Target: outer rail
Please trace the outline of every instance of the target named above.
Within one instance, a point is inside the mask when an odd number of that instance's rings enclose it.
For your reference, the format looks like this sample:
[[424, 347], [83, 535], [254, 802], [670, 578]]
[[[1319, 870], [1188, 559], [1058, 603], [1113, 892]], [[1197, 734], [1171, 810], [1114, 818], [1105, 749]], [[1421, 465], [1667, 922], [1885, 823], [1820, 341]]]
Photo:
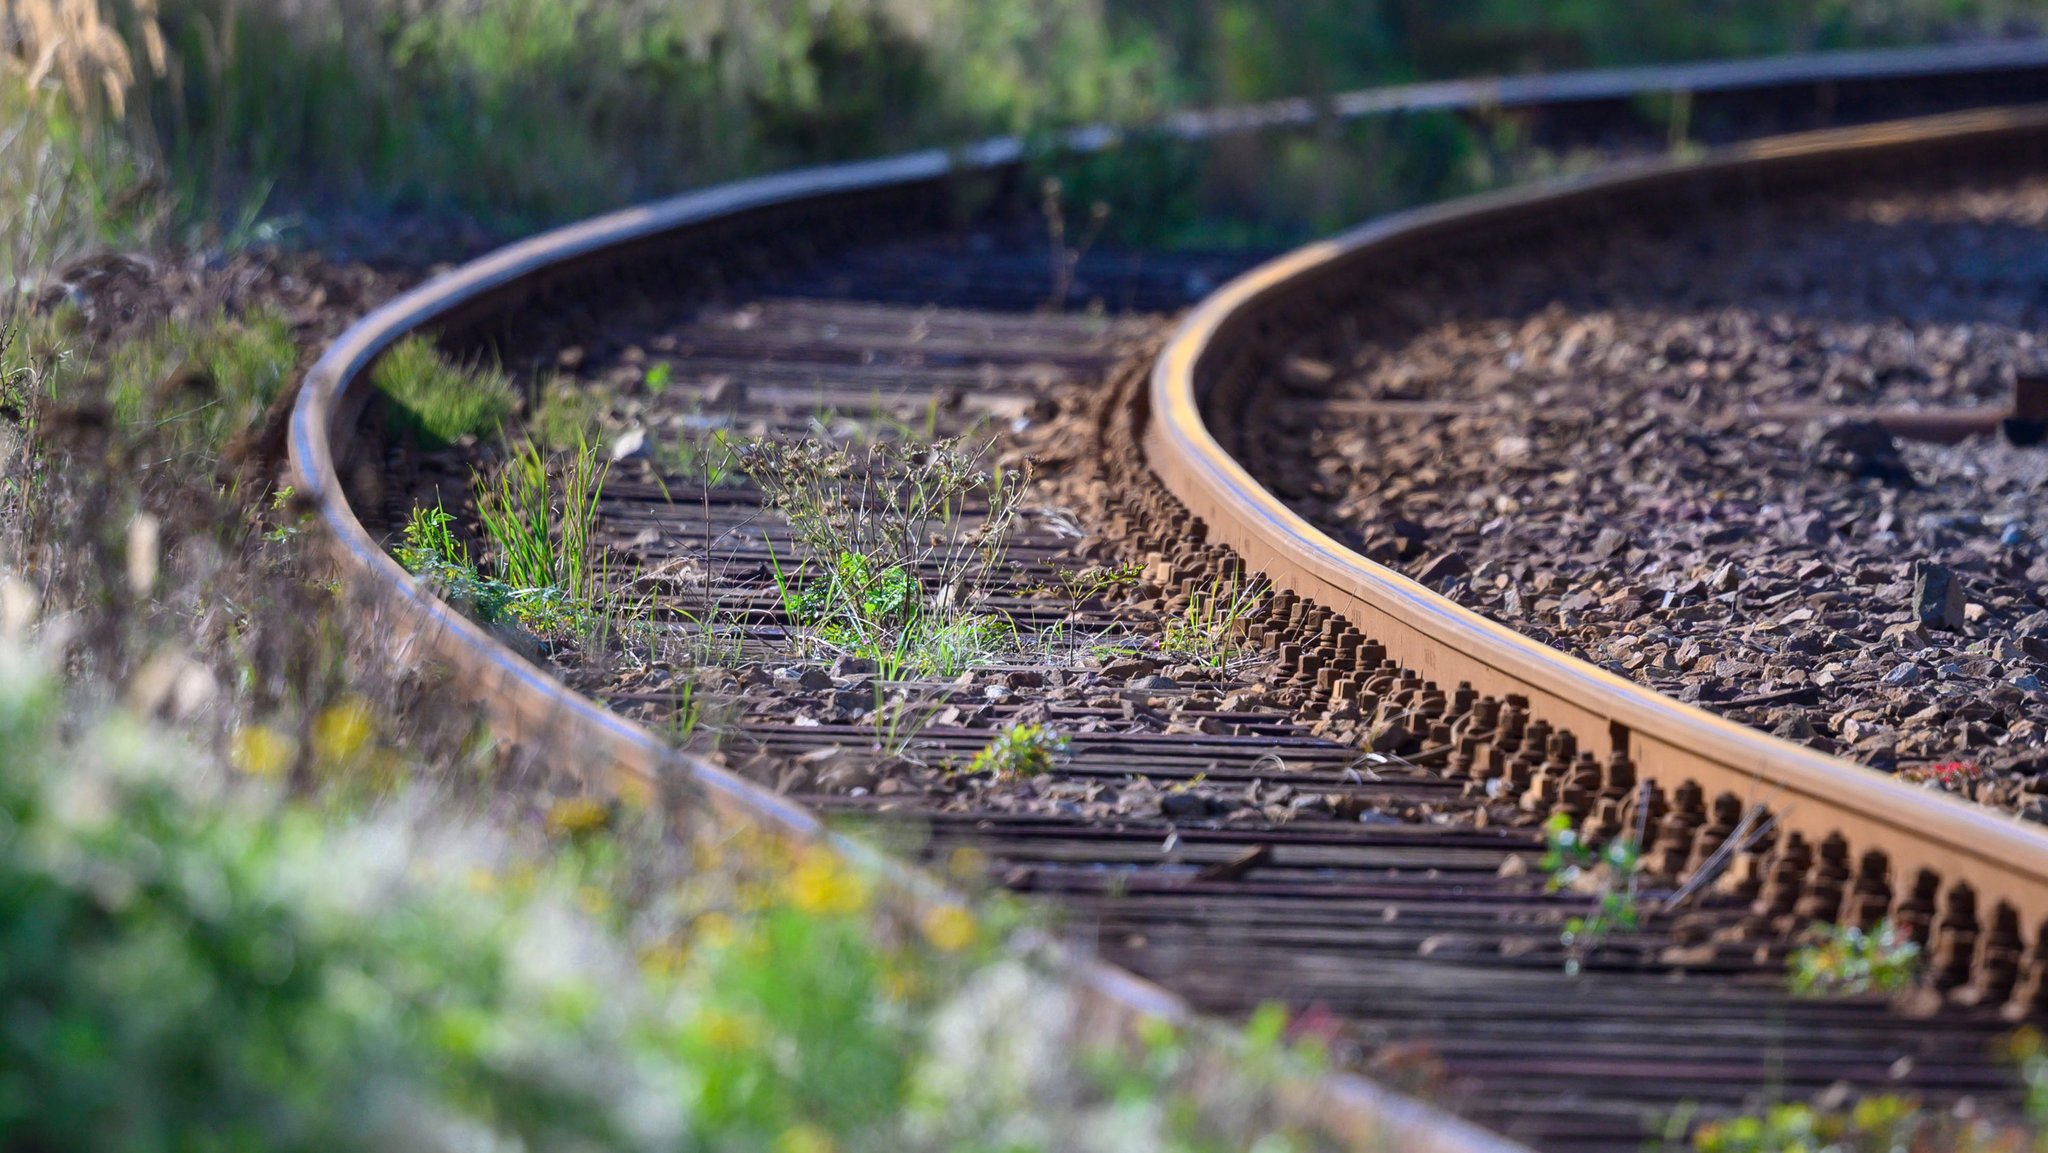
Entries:
[[[1930, 873], [1947, 895], [1946, 913], [1969, 923], [1970, 937], [1953, 942], [1976, 971], [2016, 933], [2033, 947], [2029, 998], [2037, 997], [2048, 945], [2048, 835], [1959, 800], [1915, 789], [1855, 765], [1676, 702], [1496, 624], [1347, 548], [1288, 508], [1233, 459], [1212, 429], [1244, 427], [1286, 341], [1312, 339], [1375, 284], [1426, 261], [1472, 257], [1620, 213], [1690, 210], [1776, 188], [1932, 169], [1952, 162], [2048, 155], [2048, 108], [1969, 113], [1772, 139], [1719, 151], [1697, 161], [1639, 165], [1396, 215], [1280, 257], [1226, 285], [1187, 317], [1155, 364], [1146, 447], [1150, 466], [1211, 532], [1282, 586], [1345, 615], [1401, 661], [1442, 685], [1467, 680], [1483, 695], [1526, 694], [1534, 713], [1604, 753], [1623, 752], [1666, 792], [1690, 780], [1712, 797], [1728, 794], [1770, 803], [1781, 828], [1801, 832], [1815, 845], [1837, 834], [1856, 852], [1884, 854], [1894, 903], [1928, 897]], [[1993, 908], [1998, 932], [1974, 932], [1976, 910]]]

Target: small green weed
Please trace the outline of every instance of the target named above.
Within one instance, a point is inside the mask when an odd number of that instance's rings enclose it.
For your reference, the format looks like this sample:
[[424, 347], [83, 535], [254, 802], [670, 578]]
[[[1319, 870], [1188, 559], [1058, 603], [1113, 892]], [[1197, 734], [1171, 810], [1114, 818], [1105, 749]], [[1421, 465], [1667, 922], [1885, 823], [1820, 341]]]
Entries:
[[976, 774], [989, 773], [999, 780], [1010, 781], [1040, 776], [1050, 771], [1068, 754], [1070, 745], [1067, 737], [1042, 724], [1014, 724], [1004, 730], [975, 755], [966, 771]]
[[1559, 937], [1568, 950], [1565, 971], [1573, 976], [1610, 933], [1634, 931], [1642, 920], [1637, 888], [1640, 849], [1636, 838], [1615, 837], [1603, 850], [1596, 850], [1581, 839], [1569, 815], [1555, 814], [1546, 824], [1546, 849], [1539, 866], [1547, 872], [1546, 892], [1591, 887], [1595, 905], [1590, 915], [1569, 917]]
[[[873, 738], [873, 751], [885, 760], [925, 763], [920, 741], [925, 731], [932, 726], [949, 705], [945, 691], [921, 691], [906, 687], [889, 688], [878, 684], [881, 695], [868, 719]], [[896, 671], [885, 666], [880, 682], [895, 679]]]
[[665, 482], [677, 481], [707, 489], [722, 488], [738, 470], [737, 450], [727, 430], [720, 427], [707, 436], [685, 435], [660, 442], [654, 449], [654, 462]]
[[399, 426], [413, 434], [427, 448], [445, 447], [467, 435], [482, 436], [494, 434], [513, 411], [515, 392], [507, 377], [496, 369], [457, 366], [446, 360], [428, 337], [412, 336], [398, 342], [380, 358], [371, 376], [376, 386], [390, 401]]
[[1888, 918], [1870, 932], [1846, 925], [1817, 925], [1814, 930], [1822, 937], [1817, 943], [1794, 950], [1787, 960], [1788, 981], [1794, 994], [1807, 997], [1850, 996], [1869, 992], [1894, 993], [1910, 987], [1918, 976], [1922, 948], [1916, 943], [1901, 936]]
[[1181, 614], [1167, 622], [1162, 642], [1163, 649], [1194, 662], [1214, 667], [1223, 667], [1243, 653], [1240, 640], [1245, 623], [1264, 601], [1267, 590], [1263, 583], [1217, 578], [1192, 593]]
[[755, 444], [740, 453], [740, 463], [765, 491], [769, 505], [788, 519], [803, 557], [794, 570], [771, 558], [774, 578], [791, 621], [808, 631], [809, 639], [835, 649], [927, 673], [950, 674], [987, 660], [998, 643], [1015, 641], [1015, 628], [977, 607], [1003, 562], [1027, 479], [1018, 473], [979, 467], [988, 446], [944, 440], [932, 446], [874, 442], [857, 449], [829, 450], [814, 442]]
[[393, 554], [402, 566], [438, 595], [489, 624], [504, 619], [513, 602], [513, 589], [504, 582], [482, 575], [471, 560], [469, 552], [452, 533], [454, 518], [438, 505], [433, 509], [415, 507]]
[[486, 575], [452, 531], [453, 519], [443, 508], [415, 509], [393, 554], [404, 567], [451, 601], [489, 623], [511, 618], [544, 635], [588, 630], [600, 621], [599, 604], [609, 596], [602, 565], [592, 539], [603, 481], [608, 469], [595, 450], [585, 449], [554, 470], [537, 446], [530, 443], [514, 451], [492, 476], [474, 476], [479, 516], [498, 576]]

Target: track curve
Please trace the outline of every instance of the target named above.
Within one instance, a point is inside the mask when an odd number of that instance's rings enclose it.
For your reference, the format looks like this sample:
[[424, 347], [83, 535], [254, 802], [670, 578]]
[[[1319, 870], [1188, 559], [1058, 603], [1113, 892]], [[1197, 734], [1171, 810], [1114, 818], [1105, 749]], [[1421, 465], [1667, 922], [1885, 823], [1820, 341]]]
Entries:
[[[1324, 667], [1314, 635], [1281, 638], [1305, 620], [1328, 636], [1332, 655], [1360, 647], [1342, 636], [1367, 630], [1410, 668], [1443, 685], [1470, 679], [1482, 692], [1526, 696], [1533, 716], [1576, 733], [1585, 751], [1621, 749], [1650, 776], [1740, 792], [1759, 779], [1802, 800], [1777, 812], [1786, 829], [1811, 831], [1827, 865], [1838, 863], [1829, 834], [1860, 852], [1878, 845], [1903, 867], [1935, 870], [1944, 907], [1921, 909], [1924, 886], [1905, 886], [1885, 905], [1940, 925], [1950, 950], [1964, 949], [1952, 988], [1977, 990], [1977, 1003], [2035, 1006], [2048, 990], [2038, 925], [2048, 913], [2048, 858], [2035, 840], [1955, 805], [1927, 810], [1925, 794], [1875, 789], [1864, 771], [1803, 752], [1795, 757], [1723, 721], [1697, 728], [1698, 718], [1592, 669], [1570, 669], [1449, 613], [1426, 592], [1344, 554], [1252, 484], [1201, 422], [1223, 400], [1247, 403], [1261, 341], [1329, 314], [1301, 303], [1379, 260], [1457, 236], [1532, 224], [1561, 204], [1583, 207], [1609, 197], [1748, 187], [1759, 177], [1816, 177], [1844, 158], [1925, 157], [1952, 147], [1991, 147], [2048, 136], [2048, 117], [2018, 113], [1776, 142], [1707, 159], [1409, 215], [1283, 259], [1235, 283], [1192, 315], [1161, 359], [1146, 391], [1106, 418], [1131, 440], [1143, 435], [1147, 458], [1172, 495], [1202, 520], [1161, 522], [1238, 550], [1251, 566], [1350, 620], [1298, 613], [1270, 630], [1296, 678], [1313, 686]], [[420, 589], [364, 527], [355, 510], [376, 501], [382, 457], [367, 371], [383, 350], [406, 332], [433, 330], [447, 346], [475, 350], [515, 346], [532, 317], [640, 288], [669, 293], [714, 289], [778, 258], [803, 258], [854, 242], [945, 227], [955, 215], [960, 183], [1001, 184], [1018, 176], [1022, 150], [1011, 141], [960, 153], [936, 153], [750, 181], [600, 218], [515, 246], [451, 273], [376, 311], [335, 343], [308, 374], [292, 417], [290, 449], [300, 491], [315, 502], [334, 543], [338, 567], [387, 614], [389, 632], [453, 667], [508, 737], [554, 745], [595, 788], [694, 805], [806, 839], [826, 835], [813, 813], [716, 766], [678, 753], [640, 726], [573, 692], [480, 627]], [[1306, 1109], [1359, 1148], [1509, 1150], [1512, 1143], [1356, 1077], [1339, 1076], [1320, 1086]], [[1078, 975], [1111, 1021], [1143, 1014], [1186, 1016], [1187, 1005], [1158, 987], [1106, 965], [1077, 961]], [[1929, 838], [1886, 807], [1901, 801], [1933, 813]], [[1694, 854], [1704, 820], [1682, 829], [1685, 853]], [[898, 871], [904, 884], [936, 890], [920, 873]], [[1982, 932], [1971, 901], [1979, 896], [1992, 927]], [[2003, 853], [2019, 859], [2019, 881], [2004, 875]], [[1668, 809], [1691, 812], [1678, 787]], [[838, 842], [845, 852], [872, 855], [854, 842]]]
[[[1679, 205], [1698, 211], [1721, 199], [1991, 156], [2007, 163], [2048, 152], [2048, 110], [1967, 113], [1863, 129], [1834, 130], [1737, 146], [1698, 161], [1649, 165], [1463, 201], [1389, 218], [1280, 258], [1223, 287], [1190, 315], [1159, 357], [1151, 383], [1148, 460], [1177, 497], [1209, 524], [1213, 535], [1285, 587], [1340, 612], [1402, 662], [1442, 685], [1466, 683], [1484, 696], [1525, 696], [1531, 717], [1545, 718], [1604, 760], [1625, 755], [1639, 777], [1668, 793], [1691, 783], [1709, 798], [1769, 799], [1777, 826], [1817, 844], [1839, 837], [1852, 857], [1881, 850], [1892, 882], [1889, 913], [1938, 884], [1942, 913], [1970, 923], [1940, 950], [1965, 950], [1958, 964], [2012, 993], [2017, 971], [2000, 952], [2023, 947], [2029, 956], [2025, 996], [2039, 997], [2048, 965], [2048, 837], [1966, 802], [1917, 789], [1672, 700], [1502, 627], [1341, 545], [1256, 482], [1212, 430], [1242, 427], [1280, 367], [1269, 359], [1283, 330], [1300, 339], [1415, 261], [1512, 246], [1521, 238], [1615, 214]], [[2006, 940], [1997, 949], [1975, 926], [1984, 912]]]

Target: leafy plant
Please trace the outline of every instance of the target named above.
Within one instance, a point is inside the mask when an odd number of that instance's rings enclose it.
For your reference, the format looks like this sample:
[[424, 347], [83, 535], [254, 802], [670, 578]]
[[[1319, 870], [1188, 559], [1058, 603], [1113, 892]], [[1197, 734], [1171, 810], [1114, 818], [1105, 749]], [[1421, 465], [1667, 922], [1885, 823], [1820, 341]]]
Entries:
[[1546, 892], [1591, 888], [1593, 907], [1591, 913], [1568, 917], [1559, 937], [1567, 949], [1566, 972], [1574, 975], [1612, 932], [1630, 932], [1639, 927], [1642, 914], [1637, 889], [1641, 852], [1634, 837], [1615, 837], [1601, 850], [1586, 844], [1568, 815], [1560, 813], [1546, 821], [1546, 848], [1539, 865], [1547, 873]]
[[493, 435], [513, 411], [515, 393], [510, 381], [499, 371], [481, 367], [464, 368], [447, 361], [428, 337], [409, 336], [395, 344], [380, 357], [371, 374], [374, 385], [387, 397], [400, 427], [413, 433], [426, 448], [443, 448], [466, 436]]
[[415, 507], [402, 533], [401, 543], [392, 550], [395, 558], [407, 570], [443, 598], [470, 611], [486, 623], [504, 619], [513, 602], [513, 589], [502, 581], [482, 575], [475, 566], [466, 547], [453, 534], [454, 519], [441, 505], [431, 509]]
[[1869, 992], [1894, 993], [1910, 987], [1918, 976], [1922, 953], [1919, 944], [1900, 935], [1888, 917], [1869, 933], [1853, 926], [1833, 924], [1815, 925], [1819, 941], [1792, 951], [1787, 962], [1788, 979], [1793, 993], [1806, 997], [1850, 996]]
[[1000, 780], [1017, 780], [1040, 776], [1051, 771], [1069, 752], [1069, 741], [1065, 736], [1045, 725], [1028, 723], [1011, 725], [998, 734], [987, 746], [977, 752], [967, 769], [971, 773], [988, 773]]

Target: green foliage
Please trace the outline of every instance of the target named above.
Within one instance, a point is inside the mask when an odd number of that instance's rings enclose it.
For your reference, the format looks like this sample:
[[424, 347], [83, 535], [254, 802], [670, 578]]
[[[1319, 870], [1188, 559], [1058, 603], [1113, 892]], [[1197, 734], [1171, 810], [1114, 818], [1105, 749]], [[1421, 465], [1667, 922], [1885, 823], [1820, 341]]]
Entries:
[[453, 536], [454, 518], [438, 505], [434, 509], [415, 508], [403, 532], [402, 541], [392, 552], [401, 565], [437, 594], [488, 624], [503, 620], [514, 603], [513, 589], [502, 581], [482, 575], [475, 566], [466, 547]]
[[895, 667], [946, 676], [985, 661], [999, 644], [1015, 641], [1013, 626], [976, 608], [999, 573], [1025, 489], [1024, 476], [979, 467], [987, 447], [959, 441], [918, 444], [875, 441], [857, 449], [827, 449], [815, 442], [755, 444], [741, 451], [740, 464], [765, 492], [769, 505], [788, 520], [802, 555], [793, 571], [774, 558], [774, 574], [787, 614], [817, 642]]
[[414, 509], [393, 552], [398, 562], [444, 598], [489, 623], [511, 618], [543, 635], [583, 629], [597, 620], [608, 594], [598, 548], [592, 540], [607, 466], [595, 449], [586, 449], [554, 463], [532, 442], [515, 449], [493, 474], [473, 477], [479, 517], [497, 576], [485, 575], [453, 531], [454, 519], [442, 507]]
[[[1802, 1103], [1778, 1104], [1763, 1112], [1704, 1124], [1695, 1130], [1690, 1144], [1695, 1153], [2033, 1153], [2044, 1147], [2039, 1134], [2026, 1127], [1956, 1111], [1927, 1107], [1917, 1098], [1882, 1093], [1859, 1100], [1846, 1109], [1825, 1109]], [[2040, 1085], [2037, 1074], [2026, 1071], [2030, 1102]]]
[[1069, 752], [1069, 740], [1048, 726], [1037, 724], [1014, 724], [1005, 729], [975, 755], [967, 770], [971, 773], [988, 773], [1001, 780], [1016, 780], [1039, 776], [1051, 771]]
[[556, 379], [537, 390], [537, 406], [528, 414], [527, 427], [530, 438], [550, 451], [569, 452], [580, 450], [598, 440], [603, 403], [597, 395], [572, 380]]
[[530, 622], [560, 618], [560, 624], [588, 616], [604, 597], [600, 552], [593, 539], [602, 487], [609, 468], [597, 448], [585, 448], [567, 456], [558, 467], [533, 442], [515, 448], [492, 474], [473, 477], [479, 519], [491, 546], [491, 556], [503, 580], [513, 588], [513, 610]]
[[400, 428], [414, 434], [425, 448], [443, 448], [467, 435], [482, 436], [494, 434], [513, 411], [514, 390], [503, 374], [493, 369], [461, 367], [447, 362], [427, 336], [408, 336], [381, 355], [372, 372], [373, 382], [389, 401]]
[[1814, 926], [1819, 941], [1793, 951], [1787, 959], [1788, 980], [1794, 994], [1810, 997], [1849, 996], [1869, 992], [1892, 993], [1908, 989], [1917, 978], [1921, 959], [1921, 946], [1901, 935], [1888, 918], [1869, 933], [1853, 926], [1828, 924]]
[[1264, 601], [1267, 590], [1261, 582], [1219, 577], [1194, 590], [1179, 615], [1168, 619], [1162, 639], [1163, 650], [1194, 662], [1220, 668], [1244, 653], [1242, 639], [1244, 625]]
[[1152, 56], [1142, 39], [1117, 40], [1093, 0], [985, 3], [980, 0], [826, 0], [813, 4], [683, 4], [646, 0], [428, 0], [422, 4], [387, 0], [196, 0], [163, 8], [162, 22], [174, 66], [143, 86], [145, 117], [189, 208], [232, 217], [277, 188], [295, 202], [467, 211], [519, 230], [689, 184], [702, 185], [746, 172], [859, 156], [987, 134], [1144, 110]]
[[557, 984], [511, 962], [510, 946], [526, 929], [543, 930], [551, 910], [457, 895], [413, 880], [389, 835], [329, 836], [305, 813], [266, 814], [204, 791], [190, 754], [162, 738], [113, 721], [66, 738], [54, 684], [10, 652], [0, 703], [0, 808], [11, 834], [0, 842], [0, 932], [9, 978], [0, 987], [0, 1126], [22, 1147], [91, 1150], [236, 1148], [252, 1150], [379, 1149], [404, 1133], [472, 1131], [526, 1144], [576, 1140], [621, 1149], [639, 1129], [632, 1092], [614, 1095], [589, 1075], [600, 1069], [635, 1082], [644, 1073], [612, 1007], [598, 1008], [594, 972]]
[[1555, 814], [1546, 823], [1546, 849], [1539, 866], [1547, 873], [1546, 892], [1591, 888], [1594, 904], [1590, 914], [1568, 917], [1559, 937], [1567, 949], [1566, 972], [1574, 975], [1610, 933], [1635, 931], [1642, 919], [1637, 894], [1637, 875], [1642, 854], [1634, 838], [1615, 837], [1601, 850], [1586, 844], [1567, 814]]
[[100, 348], [68, 348], [77, 338], [67, 334], [68, 318], [61, 314], [25, 316], [0, 343], [0, 374], [18, 407], [29, 411], [55, 399], [75, 411], [83, 404], [100, 410], [123, 440], [144, 441], [159, 465], [173, 461], [206, 473], [214, 469], [231, 443], [263, 427], [296, 367], [299, 354], [288, 321], [273, 312], [261, 311], [238, 317], [216, 313], [193, 319], [175, 317], [142, 325], [136, 333]]
[[655, 463], [665, 478], [712, 489], [724, 486], [738, 470], [739, 455], [727, 429], [713, 429], [708, 436], [688, 434], [660, 442], [654, 450]]
[[1694, 1134], [1693, 1147], [1700, 1153], [1798, 1153], [1802, 1151], [1841, 1153], [1884, 1153], [1918, 1147], [1912, 1137], [1922, 1126], [1922, 1113], [1916, 1101], [1891, 1094], [1862, 1099], [1847, 1112], [1825, 1112], [1801, 1103], [1779, 1104], [1758, 1116], [1746, 1116], [1703, 1126]]
[[[1069, 990], [997, 946], [1009, 913], [906, 903], [834, 853], [726, 830], [695, 853], [697, 869], [644, 900], [647, 822], [590, 797], [558, 802], [546, 816], [555, 852], [539, 862], [465, 829], [398, 815], [352, 817], [228, 782], [225, 768], [160, 731], [78, 715], [54, 679], [11, 646], [0, 653], [0, 957], [0, 1126], [23, 1148], [302, 1151], [509, 1147], [650, 1153], [690, 1150], [1148, 1150], [1299, 1149], [1306, 1139], [1273, 1123], [1268, 1102], [1277, 1080], [1315, 1068], [1283, 1042], [1284, 1014], [1266, 1010], [1230, 1060], [1204, 1071], [1187, 1036], [1159, 1027], [1139, 1054], [1102, 1050], [1077, 1067]], [[366, 714], [321, 720], [311, 737], [337, 755], [360, 743]], [[254, 725], [236, 743], [243, 772], [271, 773], [250, 752], [285, 737]], [[452, 550], [437, 517], [421, 517], [417, 540], [441, 553]]]

